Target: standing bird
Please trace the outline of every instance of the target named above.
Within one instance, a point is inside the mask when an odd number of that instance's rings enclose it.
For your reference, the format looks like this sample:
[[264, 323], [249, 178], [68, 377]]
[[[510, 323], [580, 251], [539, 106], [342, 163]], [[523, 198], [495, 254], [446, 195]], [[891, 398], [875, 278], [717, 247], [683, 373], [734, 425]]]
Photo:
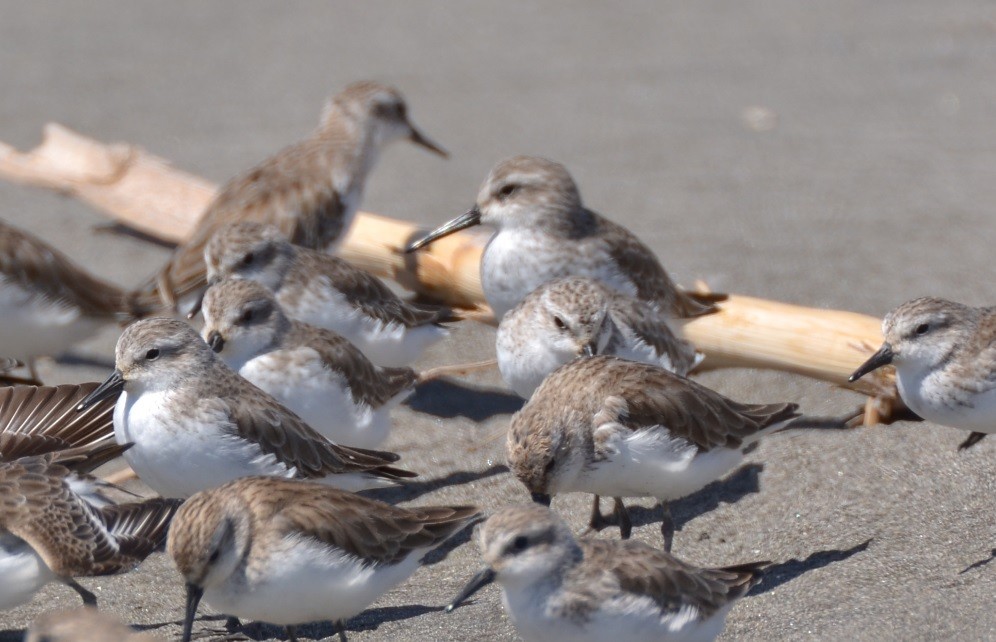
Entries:
[[369, 448], [375, 447], [386, 439], [391, 425], [390, 411], [412, 392], [419, 376], [409, 368], [381, 368], [373, 365], [359, 350], [338, 334], [287, 318], [269, 290], [254, 281], [229, 279], [212, 285], [206, 292], [202, 307], [205, 322], [202, 337], [227, 365], [249, 381], [275, 398], [329, 440], [342, 445]]
[[251, 222], [234, 224], [218, 230], [204, 252], [209, 277], [212, 283], [225, 278], [254, 280], [273, 291], [281, 306], [290, 317], [340, 334], [358, 348], [375, 364], [381, 366], [405, 366], [418, 359], [427, 347], [450, 334], [442, 324], [459, 319], [450, 308], [405, 302], [379, 279], [337, 257], [291, 244], [276, 228]]
[[638, 541], [576, 540], [567, 525], [548, 508], [533, 504], [508, 506], [493, 514], [480, 529], [480, 549], [488, 568], [473, 579], [448, 608], [450, 612], [479, 589], [496, 580], [503, 588], [503, 605], [525, 642], [572, 642], [616, 640], [631, 642], [713, 640], [722, 632], [727, 614], [735, 603], [760, 581], [759, 573], [768, 563], [762, 562], [719, 568], [698, 568]]
[[109, 575], [127, 571], [136, 566], [165, 541], [169, 522], [179, 505], [179, 501], [156, 498], [137, 503], [96, 506], [90, 504], [74, 490], [69, 463], [85, 459], [85, 455], [69, 455], [63, 452], [0, 463], [0, 570], [0, 610], [26, 603], [43, 585], [57, 580], [77, 591], [86, 605], [96, 605], [96, 597], [76, 582], [73, 577]]
[[[745, 449], [767, 434], [791, 427], [844, 427], [843, 423], [802, 418], [793, 403], [747, 404], [737, 403], [699, 384], [652, 365], [603, 356], [573, 361], [555, 371], [543, 382], [526, 405], [512, 419], [507, 442], [507, 455], [510, 468], [538, 503], [549, 504], [553, 493], [584, 492], [615, 498], [615, 515], [625, 540], [632, 529], [622, 497], [654, 497], [660, 502], [663, 515], [661, 528], [666, 550], [670, 550], [674, 527], [667, 502], [687, 496], [716, 480], [742, 462]], [[603, 525], [596, 498], [591, 517], [592, 529]]]
[[688, 342], [677, 337], [668, 325], [668, 320], [649, 303], [618, 292], [593, 279], [575, 276], [556, 279], [541, 285], [502, 318], [497, 331], [496, 346], [498, 366], [504, 380], [518, 394], [527, 400], [536, 388], [551, 372], [575, 358], [603, 354], [653, 364], [685, 377], [704, 357]]
[[64, 255], [41, 240], [12, 226], [0, 222], [0, 351], [0, 355], [14, 358], [28, 365], [33, 379], [37, 379], [34, 361], [36, 357], [59, 355], [77, 343], [92, 336], [105, 326], [124, 322], [148, 311], [132, 308], [124, 291], [117, 286], [93, 276]]
[[394, 140], [405, 138], [445, 157], [446, 152], [416, 129], [409, 119], [404, 99], [396, 89], [379, 83], [365, 81], [351, 84], [329, 101], [322, 116], [321, 124], [311, 136], [283, 150], [225, 184], [207, 209], [190, 238], [178, 248], [168, 262], [151, 281], [131, 295], [144, 306], [165, 305], [175, 309], [193, 300], [206, 286], [204, 249], [213, 234], [222, 227], [233, 222], [250, 220], [274, 225], [295, 244], [321, 250], [332, 248], [349, 227], [360, 203], [367, 176], [374, 166], [383, 147]]
[[139, 321], [126, 328], [116, 344], [116, 371], [78, 406], [81, 410], [102, 399], [117, 397], [114, 419], [115, 436], [119, 443], [134, 443], [124, 456], [137, 475], [154, 490], [165, 497], [185, 497], [245, 475], [266, 475], [310, 479], [352, 490], [395, 485], [395, 481], [415, 474], [389, 466], [400, 458], [392, 453], [349, 448], [329, 442], [276, 400], [238, 375], [220, 360], [189, 325], [166, 317]]
[[296, 640], [295, 625], [316, 621], [335, 621], [341, 640], [345, 640], [345, 620], [363, 611], [375, 600], [416, 571], [423, 557], [480, 516], [477, 506], [438, 506], [402, 508], [312, 483], [263, 477], [247, 477], [195, 495], [184, 504], [170, 530], [168, 549], [188, 587], [183, 640], [189, 642], [197, 606], [202, 596], [218, 611], [241, 618], [251, 618], [286, 627], [291, 641]]
[[674, 284], [651, 250], [629, 231], [583, 206], [577, 186], [563, 165], [537, 157], [517, 156], [498, 163], [484, 182], [473, 208], [408, 246], [406, 252], [412, 252], [444, 236], [477, 224], [494, 225], [498, 230], [484, 249], [480, 268], [483, 293], [498, 320], [540, 285], [554, 278], [577, 275], [599, 280], [617, 290], [650, 302], [664, 314], [678, 319], [698, 316], [714, 311], [711, 305], [701, 303]]
[[851, 375], [849, 381], [853, 382], [873, 371], [888, 364], [895, 365], [897, 389], [907, 407], [922, 418], [935, 423], [970, 431], [969, 437], [959, 445], [959, 450], [967, 449], [996, 431], [996, 307], [976, 308], [938, 298], [919, 298], [900, 305], [884, 318], [882, 328], [885, 341], [879, 350]]

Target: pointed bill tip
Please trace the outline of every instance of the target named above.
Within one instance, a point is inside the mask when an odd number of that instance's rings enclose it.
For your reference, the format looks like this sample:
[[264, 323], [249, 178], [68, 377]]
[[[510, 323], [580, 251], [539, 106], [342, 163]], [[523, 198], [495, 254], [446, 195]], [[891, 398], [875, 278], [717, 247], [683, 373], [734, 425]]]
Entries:
[[122, 374], [119, 370], [115, 370], [109, 377], [88, 395], [76, 406], [76, 411], [80, 412], [84, 411], [95, 404], [105, 399], [112, 397], [117, 397], [123, 389], [125, 382]]
[[421, 146], [438, 155], [444, 158], [449, 158], [449, 153], [442, 147], [423, 134], [413, 126], [409, 124], [411, 131], [409, 135], [409, 140], [415, 144]]
[[446, 613], [450, 613], [471, 597], [481, 589], [494, 581], [495, 577], [495, 571], [490, 568], [486, 568], [474, 576], [465, 586], [449, 605], [444, 608]]
[[857, 369], [852, 373], [848, 379], [849, 383], [854, 383], [869, 373], [881, 367], [892, 363], [894, 356], [890, 343], [883, 343], [880, 349], [876, 352]]
[[439, 239], [466, 228], [480, 224], [481, 220], [481, 213], [475, 204], [469, 211], [458, 217], [448, 222], [417, 240], [409, 244], [405, 249], [405, 253], [411, 253]]

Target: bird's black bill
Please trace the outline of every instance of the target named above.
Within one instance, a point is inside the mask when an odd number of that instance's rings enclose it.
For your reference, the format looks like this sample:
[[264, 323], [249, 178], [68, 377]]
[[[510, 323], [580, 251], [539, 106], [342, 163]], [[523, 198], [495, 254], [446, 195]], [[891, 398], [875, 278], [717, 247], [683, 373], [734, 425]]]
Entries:
[[531, 496], [533, 502], [549, 507], [551, 503], [552, 499], [551, 495], [547, 494], [539, 493], [532, 493]]
[[190, 642], [192, 633], [192, 628], [199, 603], [203, 593], [203, 588], [190, 583], [186, 583], [187, 593], [186, 609], [182, 640], [184, 642]]
[[202, 309], [203, 301], [206, 291], [206, 289], [200, 293], [195, 301], [186, 315], [187, 320], [191, 320], [195, 318]]
[[216, 331], [213, 331], [209, 334], [207, 342], [213, 352], [219, 353], [224, 349], [225, 341], [220, 333]]
[[890, 344], [884, 343], [878, 351], [874, 354], [849, 377], [848, 381], [852, 383], [857, 381], [867, 374], [881, 367], [892, 363], [894, 355]]
[[123, 389], [125, 382], [122, 373], [116, 369], [109, 377], [87, 396], [77, 405], [76, 410], [80, 412], [105, 399], [112, 397], [117, 397]]
[[412, 125], [411, 128], [411, 132], [409, 136], [410, 141], [429, 150], [439, 155], [444, 158], [448, 158], [449, 154], [446, 150], [424, 135]]
[[451, 612], [481, 589], [494, 581], [496, 572], [488, 568], [474, 576], [455, 598], [445, 609], [447, 613]]
[[597, 347], [594, 343], [590, 343], [582, 346], [582, 353], [584, 357], [589, 358], [595, 356], [597, 353]]
[[472, 226], [480, 224], [481, 214], [476, 206], [464, 214], [450, 221], [418, 240], [410, 244], [405, 250], [406, 253], [411, 253], [433, 242], [438, 239]]

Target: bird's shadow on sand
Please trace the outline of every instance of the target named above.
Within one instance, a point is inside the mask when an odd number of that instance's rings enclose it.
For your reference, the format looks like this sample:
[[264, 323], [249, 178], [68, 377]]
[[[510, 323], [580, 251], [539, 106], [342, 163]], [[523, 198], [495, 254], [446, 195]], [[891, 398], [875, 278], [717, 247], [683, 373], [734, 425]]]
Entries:
[[455, 381], [442, 378], [428, 381], [418, 386], [414, 394], [407, 400], [406, 405], [415, 411], [447, 419], [458, 417], [464, 417], [476, 422], [482, 422], [497, 415], [510, 415], [518, 411], [525, 404], [523, 399], [505, 390], [468, 386]]
[[763, 572], [761, 582], [750, 591], [749, 595], [759, 595], [765, 593], [793, 580], [807, 572], [845, 560], [858, 553], [865, 551], [873, 540], [869, 539], [848, 549], [833, 549], [815, 552], [802, 559], [793, 559], [768, 566]]
[[509, 472], [508, 467], [502, 464], [496, 464], [481, 471], [454, 471], [443, 476], [424, 480], [406, 480], [395, 487], [363, 491], [363, 495], [392, 504], [410, 501], [424, 495], [445, 487], [465, 484]]
[[[285, 628], [261, 622], [243, 622], [240, 628], [227, 632], [224, 627], [225, 616], [213, 615], [198, 618], [198, 623], [218, 622], [217, 626], [210, 626], [208, 630], [195, 628], [194, 639], [201, 639], [250, 640], [287, 639]], [[407, 605], [368, 609], [346, 622], [346, 635], [354, 632], [376, 630], [381, 624], [418, 617], [428, 613], [442, 611], [442, 606]], [[296, 633], [299, 640], [338, 640], [335, 622], [316, 622], [297, 627]]]
[[[759, 477], [764, 468], [763, 464], [754, 463], [741, 466], [728, 477], [711, 483], [695, 493], [679, 500], [671, 502], [670, 506], [675, 529], [680, 531], [684, 525], [696, 517], [713, 510], [722, 504], [733, 504], [748, 495], [758, 493], [760, 489]], [[661, 522], [661, 516], [657, 506], [649, 508], [635, 506], [628, 509], [633, 527]]]

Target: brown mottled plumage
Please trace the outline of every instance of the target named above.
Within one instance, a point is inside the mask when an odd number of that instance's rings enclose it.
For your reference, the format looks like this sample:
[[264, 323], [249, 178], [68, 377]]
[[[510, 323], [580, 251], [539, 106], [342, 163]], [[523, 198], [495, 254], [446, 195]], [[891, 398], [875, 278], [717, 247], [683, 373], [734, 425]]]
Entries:
[[[192, 496], [180, 510], [170, 532], [168, 550], [187, 583], [189, 594], [198, 598], [202, 592], [208, 602], [230, 614], [288, 626], [318, 619], [344, 620], [362, 611], [370, 602], [414, 572], [421, 557], [476, 519], [481, 512], [475, 506], [435, 506], [405, 509], [314, 483], [266, 477], [247, 477]], [[185, 636], [188, 640], [197, 599], [191, 611], [189, 599]], [[295, 579], [286, 575], [289, 568], [297, 569], [297, 575], [306, 585], [288, 586]]]
[[65, 464], [76, 458], [61, 452], [0, 463], [0, 538], [4, 538], [4, 552], [17, 550], [14, 537], [30, 546], [55, 576], [47, 580], [58, 579], [71, 585], [71, 577], [114, 574], [132, 569], [164, 541], [169, 521], [179, 505], [179, 501], [156, 498], [144, 502], [96, 507], [86, 502], [71, 486], [70, 470]]
[[678, 318], [699, 316], [715, 310], [710, 303], [700, 301], [676, 286], [651, 250], [628, 230], [584, 207], [576, 185], [564, 165], [543, 158], [518, 156], [498, 162], [480, 189], [474, 209], [408, 246], [413, 251], [443, 236], [476, 224], [495, 225], [499, 230], [485, 249], [481, 263], [481, 279], [485, 297], [499, 319], [541, 284], [555, 278], [576, 275], [597, 279], [614, 288], [650, 302], [665, 314]]
[[157, 302], [173, 307], [186, 297], [196, 294], [206, 286], [203, 252], [212, 235], [223, 226], [237, 221], [255, 221], [274, 225], [295, 244], [315, 249], [326, 249], [339, 240], [352, 221], [361, 199], [365, 181], [383, 146], [396, 139], [405, 137], [440, 154], [446, 153], [419, 133], [409, 122], [404, 99], [396, 89], [376, 82], [356, 82], [329, 100], [318, 129], [309, 137], [288, 147], [225, 184], [207, 209], [190, 238], [178, 248], [165, 267], [145, 287], [132, 294], [135, 300], [147, 305]]
[[[254, 223], [240, 223], [218, 230], [205, 251], [209, 277], [213, 283], [226, 278], [254, 280], [273, 291], [280, 305], [290, 317], [337, 332], [359, 348], [378, 365], [398, 366], [414, 361], [425, 346], [447, 335], [439, 324], [458, 319], [449, 307], [411, 303], [398, 296], [381, 280], [337, 257], [293, 245], [275, 228]], [[414, 344], [409, 348], [395, 347], [406, 340]], [[401, 356], [390, 354], [399, 351]]]
[[608, 634], [620, 639], [712, 639], [722, 631], [725, 615], [734, 601], [744, 596], [758, 581], [758, 572], [768, 563], [764, 562], [721, 568], [698, 568], [638, 541], [576, 540], [567, 525], [549, 509], [535, 504], [506, 506], [490, 517], [480, 529], [480, 549], [490, 571], [478, 576], [453, 603], [453, 607], [493, 579], [505, 589], [505, 604], [523, 639], [580, 640], [606, 639]]

